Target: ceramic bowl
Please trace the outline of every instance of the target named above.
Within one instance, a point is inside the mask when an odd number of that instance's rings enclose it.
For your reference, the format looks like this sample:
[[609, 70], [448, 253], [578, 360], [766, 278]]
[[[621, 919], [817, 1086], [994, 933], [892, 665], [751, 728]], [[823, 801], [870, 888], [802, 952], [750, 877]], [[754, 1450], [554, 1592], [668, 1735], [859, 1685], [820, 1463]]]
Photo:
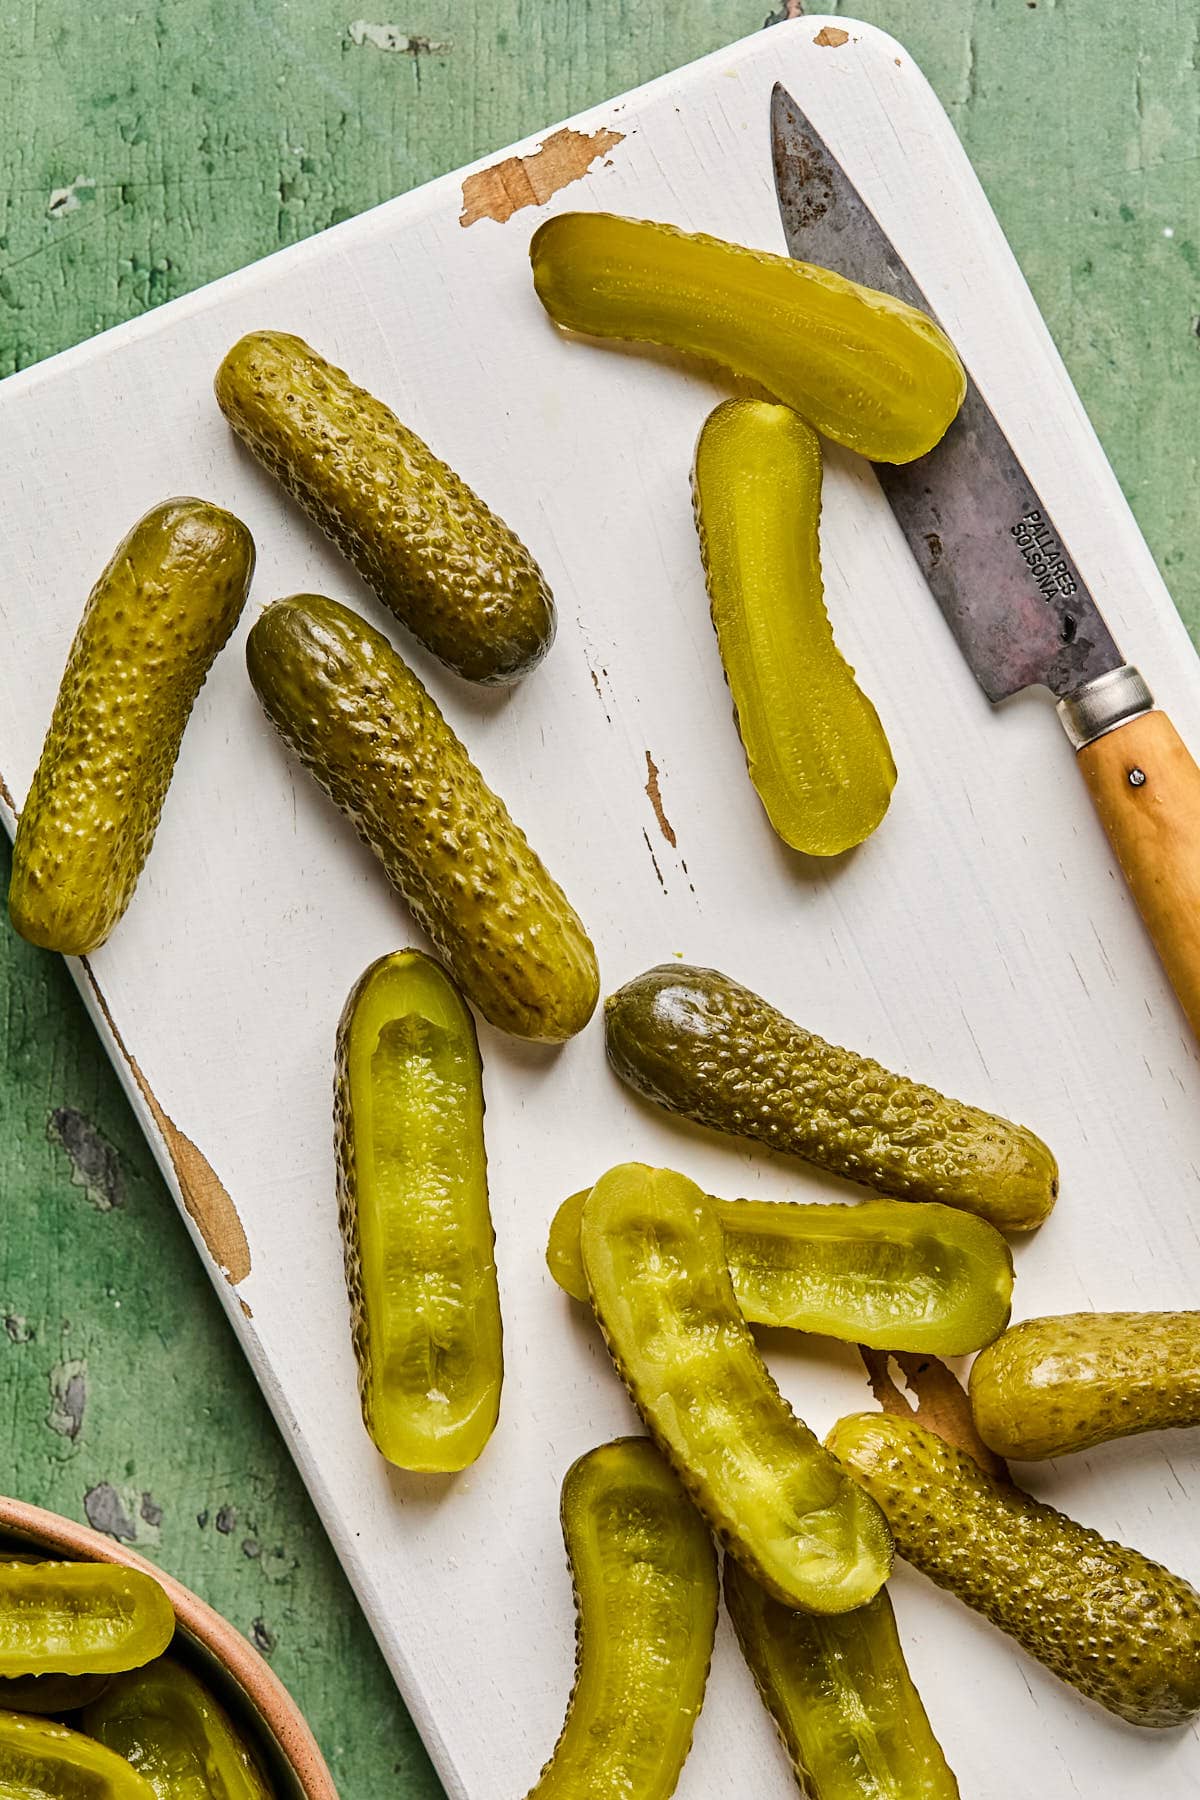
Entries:
[[51, 1558], [107, 1562], [144, 1570], [160, 1583], [174, 1606], [177, 1628], [173, 1649], [203, 1678], [254, 1742], [279, 1800], [339, 1800], [317, 1743], [294, 1700], [264, 1660], [232, 1625], [178, 1582], [125, 1547], [83, 1525], [24, 1502], [0, 1496], [0, 1534], [11, 1546], [30, 1545]]

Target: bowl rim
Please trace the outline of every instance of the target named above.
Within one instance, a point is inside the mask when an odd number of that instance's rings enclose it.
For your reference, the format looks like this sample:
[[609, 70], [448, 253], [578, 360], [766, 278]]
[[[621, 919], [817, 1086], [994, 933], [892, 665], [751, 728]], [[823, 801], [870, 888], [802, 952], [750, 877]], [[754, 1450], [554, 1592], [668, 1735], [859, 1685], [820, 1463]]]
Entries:
[[174, 1577], [124, 1545], [62, 1515], [7, 1496], [0, 1496], [0, 1530], [29, 1538], [68, 1557], [105, 1562], [141, 1570], [154, 1578], [167, 1593], [179, 1624], [212, 1653], [244, 1691], [299, 1782], [306, 1800], [339, 1800], [338, 1793], [311, 1728], [285, 1685], [238, 1629]]

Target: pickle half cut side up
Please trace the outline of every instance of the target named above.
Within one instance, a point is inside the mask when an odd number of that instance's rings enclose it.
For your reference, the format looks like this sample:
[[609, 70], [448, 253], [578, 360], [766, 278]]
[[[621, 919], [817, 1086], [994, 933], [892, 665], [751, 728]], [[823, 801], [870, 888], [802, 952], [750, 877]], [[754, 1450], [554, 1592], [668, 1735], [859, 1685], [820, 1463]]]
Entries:
[[102, 1698], [87, 1708], [80, 1721], [85, 1731], [105, 1747], [128, 1760], [151, 1785], [157, 1800], [274, 1800], [250, 1746], [218, 1701], [191, 1671], [171, 1658], [164, 1658], [145, 1669], [116, 1678]]
[[153, 1787], [122, 1757], [82, 1733], [51, 1721], [14, 1713], [0, 1712], [0, 1796], [28, 1796], [30, 1800], [160, 1800]]
[[709, 1532], [666, 1463], [649, 1439], [619, 1438], [585, 1454], [568, 1471], [561, 1494], [561, 1519], [578, 1608], [576, 1679], [558, 1745], [526, 1800], [669, 1800], [677, 1785], [704, 1696], [715, 1631], [719, 1595], [716, 1558]]
[[737, 398], [719, 405], [701, 429], [693, 467], [693, 499], [713, 622], [752, 783], [777, 835], [792, 848], [814, 856], [835, 856], [863, 842], [883, 820], [896, 780], [895, 764], [879, 717], [835, 643], [825, 603], [818, 532], [821, 504], [821, 450], [816, 433], [788, 407]]
[[337, 1036], [335, 1106], [339, 1206], [364, 1422], [381, 1453], [398, 1467], [421, 1472], [456, 1472], [477, 1459], [496, 1424], [502, 1379], [502, 1332], [484, 1144], [482, 1072], [473, 1018], [449, 977], [431, 958], [411, 949], [381, 958], [369, 967], [348, 997]]
[[210, 666], [238, 621], [253, 572], [256, 551], [249, 530], [235, 516], [204, 500], [177, 497], [152, 509], [127, 533], [93, 587], [71, 646], [36, 771], [18, 820], [8, 904], [14, 928], [29, 942], [66, 954], [85, 955], [102, 945], [125, 912], [150, 852], [188, 719]]
[[879, 1508], [851, 1482], [782, 1398], [764, 1365], [739, 1308], [726, 1264], [721, 1226], [713, 1204], [686, 1176], [629, 1163], [609, 1171], [591, 1190], [583, 1212], [582, 1253], [593, 1307], [618, 1372], [651, 1433], [727, 1549], [782, 1603], [817, 1612], [842, 1612], [864, 1603], [881, 1587], [891, 1567], [891, 1538]]
[[920, 1696], [908, 1670], [886, 1587], [865, 1605], [842, 1615], [824, 1617], [784, 1608], [764, 1592], [731, 1557], [724, 1565], [724, 1599], [744, 1656], [795, 1769], [802, 1791], [813, 1800], [959, 1800], [959, 1787], [931, 1727]]
[[12, 1560], [0, 1562], [0, 1676], [71, 1675], [107, 1675], [140, 1666], [160, 1655], [171, 1641], [175, 1626], [174, 1611], [164, 1590], [148, 1573], [115, 1565], [83, 1562], [32, 1562]]
[[1082, 1313], [1026, 1320], [1008, 1331], [970, 1369], [970, 1399], [977, 1430], [985, 1443], [1004, 1458], [1037, 1460], [1090, 1448], [1105, 1441], [1147, 1431], [1200, 1425], [1200, 1311], [1172, 1312]]
[[[723, 1232], [726, 1257], [738, 1305], [749, 1323], [824, 1335], [878, 1349], [961, 1356], [990, 1343], [1004, 1329], [1011, 1309], [1013, 1257], [1005, 1239], [982, 1219], [940, 1204], [874, 1200], [849, 1205], [715, 1199], [713, 1203]], [[562, 1202], [550, 1227], [546, 1261], [557, 1283], [575, 1300], [590, 1300], [579, 1241], [587, 1189]]]
[[1062, 1680], [1135, 1726], [1166, 1728], [1187, 1723], [1200, 1709], [1200, 1596], [1186, 1581], [1131, 1548], [1104, 1538], [1011, 1484], [993, 1479], [971, 1457], [909, 1419], [865, 1412], [839, 1420], [826, 1441], [841, 1463], [883, 1509], [902, 1557], [990, 1620]]
[[606, 1050], [611, 1067], [628, 1085], [666, 1109], [719, 1131], [752, 1138], [891, 1197], [959, 1206], [1003, 1230], [1033, 1230], [1045, 1220], [1058, 1197], [1058, 1168], [1053, 1154], [1033, 1132], [993, 1113], [965, 1104], [807, 1031], [759, 995], [717, 970], [675, 963], [658, 966], [629, 981], [605, 1002]]
[[892, 296], [863, 287], [827, 269], [663, 224], [600, 213], [561, 213], [542, 224], [531, 239], [530, 254], [536, 293], [554, 322], [577, 333], [653, 343], [704, 358], [756, 382], [823, 434], [876, 461], [904, 463], [924, 454], [942, 438], [966, 395], [964, 370], [949, 340], [930, 317]]
[[595, 1008], [600, 983], [594, 949], [578, 916], [496, 794], [490, 789], [428, 692], [383, 636], [349, 608], [318, 595], [300, 595], [271, 603], [251, 628], [246, 651], [249, 676], [269, 720], [317, 783], [354, 824], [467, 996], [489, 1022], [519, 1037], [558, 1043], [580, 1031]]

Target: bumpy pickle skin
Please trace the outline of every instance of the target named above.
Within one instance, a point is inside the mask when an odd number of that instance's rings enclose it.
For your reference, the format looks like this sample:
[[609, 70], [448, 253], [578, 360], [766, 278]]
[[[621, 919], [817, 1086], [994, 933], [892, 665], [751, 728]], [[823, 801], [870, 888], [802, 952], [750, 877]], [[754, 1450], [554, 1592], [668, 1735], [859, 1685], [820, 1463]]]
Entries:
[[219, 1702], [188, 1668], [165, 1657], [144, 1670], [115, 1679], [102, 1699], [86, 1709], [79, 1723], [90, 1736], [135, 1767], [157, 1800], [275, 1800], [250, 1746]]
[[612, 1069], [633, 1088], [666, 1109], [719, 1131], [749, 1137], [894, 1198], [955, 1205], [1006, 1231], [1033, 1230], [1048, 1217], [1058, 1193], [1058, 1167], [1050, 1150], [1034, 1133], [1003, 1118], [957, 1101], [805, 1030], [757, 994], [716, 970], [668, 963], [636, 977], [606, 1000], [606, 1049]]
[[782, 1603], [816, 1612], [840, 1613], [870, 1600], [889, 1574], [892, 1552], [890, 1535], [877, 1505], [857, 1489], [778, 1393], [740, 1313], [725, 1261], [723, 1233], [713, 1205], [695, 1184], [673, 1172], [629, 1163], [611, 1170], [592, 1188], [584, 1207], [581, 1241], [592, 1305], [616, 1367], [653, 1437], [726, 1547]]
[[[881, 1200], [845, 1205], [714, 1199], [734, 1291], [743, 1315], [749, 1323], [831, 1336], [877, 1349], [921, 1352], [944, 1356], [967, 1354], [993, 1341], [1004, 1328], [1010, 1313], [1013, 1278], [1012, 1254], [1005, 1240], [986, 1222], [950, 1207]], [[579, 1238], [587, 1189], [564, 1200], [551, 1223], [546, 1262], [559, 1285], [576, 1300], [589, 1299]]]
[[969, 1388], [973, 1416], [982, 1441], [1004, 1458], [1039, 1460], [1090, 1448], [1112, 1439], [1149, 1431], [1200, 1425], [1200, 1311], [1177, 1312], [1083, 1313], [1026, 1320], [1008, 1331], [972, 1365]]
[[813, 856], [833, 857], [861, 843], [881, 824], [897, 778], [893, 757], [877, 713], [836, 645], [825, 605], [818, 534], [821, 502], [821, 450], [816, 433], [788, 407], [739, 398], [725, 402], [710, 415], [699, 436], [693, 468], [693, 500], [713, 623], [753, 786], [777, 835], [792, 848]]
[[126, 1760], [82, 1733], [51, 1721], [20, 1714], [0, 1712], [0, 1796], [28, 1796], [30, 1800], [159, 1800], [151, 1787]]
[[173, 1609], [165, 1592], [151, 1576], [138, 1570], [100, 1563], [0, 1561], [0, 1677], [108, 1675], [138, 1667], [163, 1653], [176, 1627]]
[[1167, 1729], [1185, 1723], [1200, 1709], [1200, 1596], [1187, 1582], [1133, 1549], [1111, 1541], [984, 1472], [970, 1456], [909, 1420], [889, 1415], [859, 1414], [840, 1420], [826, 1441], [836, 1457], [882, 1508], [892, 1527], [899, 1555], [995, 1624], [1061, 1679], [1133, 1725]]
[[418, 1472], [454, 1472], [479, 1457], [497, 1422], [502, 1380], [502, 1329], [484, 1144], [482, 1070], [473, 1018], [446, 973], [427, 956], [412, 950], [387, 955], [370, 966], [350, 993], [339, 1024], [336, 1051], [335, 1110], [339, 1210], [364, 1424], [383, 1457], [397, 1466]]
[[66, 954], [85, 955], [102, 945], [126, 911], [150, 852], [189, 715], [210, 667], [240, 617], [255, 562], [254, 541], [243, 523], [211, 502], [179, 497], [152, 509], [128, 532], [93, 587], [71, 647], [36, 771], [18, 821], [8, 904], [14, 928], [31, 943]]
[[624, 1438], [589, 1451], [569, 1469], [562, 1488], [561, 1519], [578, 1608], [576, 1678], [558, 1745], [526, 1800], [669, 1800], [675, 1791], [702, 1704], [714, 1639], [718, 1602], [716, 1558], [709, 1533], [658, 1450], [645, 1438]]
[[519, 1037], [558, 1042], [578, 1033], [594, 1010], [600, 988], [595, 952], [579, 918], [421, 684], [384, 637], [348, 608], [321, 596], [303, 595], [273, 602], [253, 625], [246, 644], [249, 676], [269, 720], [325, 793], [347, 814], [468, 997], [490, 1023]]
[[295, 335], [260, 330], [243, 337], [225, 356], [214, 383], [218, 403], [236, 434], [341, 551], [382, 601], [419, 641], [462, 677], [485, 684], [512, 682], [532, 670], [549, 651], [555, 632], [554, 602], [542, 571], [513, 531], [387, 407]]
[[919, 1693], [909, 1673], [886, 1588], [864, 1606], [844, 1615], [824, 1618], [787, 1609], [767, 1596], [730, 1557], [724, 1565], [724, 1597], [742, 1652], [795, 1769], [801, 1789], [812, 1800], [959, 1800], [959, 1787], [934, 1734]]
[[931, 318], [891, 296], [870, 290], [826, 269], [663, 224], [598, 213], [564, 213], [548, 220], [533, 234], [530, 252], [535, 290], [556, 324], [585, 335], [649, 342], [701, 357], [751, 379], [826, 436], [878, 462], [904, 463], [924, 454], [939, 441], [956, 415], [965, 394], [965, 374], [950, 341]]

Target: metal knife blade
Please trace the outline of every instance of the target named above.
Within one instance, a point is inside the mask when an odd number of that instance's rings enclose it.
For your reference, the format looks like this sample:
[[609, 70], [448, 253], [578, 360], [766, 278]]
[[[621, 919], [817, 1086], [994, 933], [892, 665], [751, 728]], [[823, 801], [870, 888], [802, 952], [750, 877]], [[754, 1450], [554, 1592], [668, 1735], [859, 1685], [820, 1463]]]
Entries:
[[[874, 465], [885, 496], [970, 667], [989, 699], [994, 702], [1038, 683], [1064, 698], [1124, 661], [1066, 545], [969, 372], [965, 404], [942, 440], [930, 453], [907, 465]], [[933, 313], [927, 301], [873, 213], [796, 102], [777, 84], [772, 98], [772, 144], [777, 194], [789, 252]]]

